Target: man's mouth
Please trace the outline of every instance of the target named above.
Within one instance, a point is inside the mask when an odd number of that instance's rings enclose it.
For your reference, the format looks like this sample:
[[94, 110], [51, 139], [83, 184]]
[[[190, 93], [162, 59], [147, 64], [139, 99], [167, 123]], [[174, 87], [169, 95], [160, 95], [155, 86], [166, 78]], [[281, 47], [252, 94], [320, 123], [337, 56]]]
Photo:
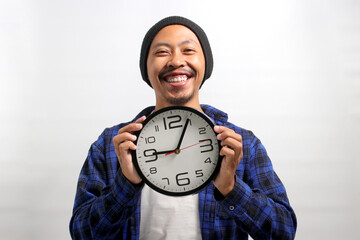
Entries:
[[187, 84], [187, 82], [191, 79], [192, 79], [195, 74], [195, 71], [190, 68], [184, 68], [180, 69], [175, 69], [177, 70], [172, 69], [168, 69], [164, 71], [159, 74], [159, 78], [167, 83], [171, 84], [171, 86], [176, 87], [181, 87]]
[[173, 76], [169, 76], [165, 77], [165, 80], [170, 83], [179, 83], [184, 82], [188, 80], [188, 76], [186, 75], [177, 75]]

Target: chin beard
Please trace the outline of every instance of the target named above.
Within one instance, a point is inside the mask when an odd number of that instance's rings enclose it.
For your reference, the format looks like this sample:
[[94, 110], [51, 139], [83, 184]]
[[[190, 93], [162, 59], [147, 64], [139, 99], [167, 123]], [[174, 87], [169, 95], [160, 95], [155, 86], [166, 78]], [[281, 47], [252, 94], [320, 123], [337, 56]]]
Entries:
[[168, 97], [167, 100], [171, 105], [184, 105], [190, 101], [194, 96], [194, 93], [193, 93], [188, 96], [184, 96], [176, 98], [176, 97], [174, 98]]

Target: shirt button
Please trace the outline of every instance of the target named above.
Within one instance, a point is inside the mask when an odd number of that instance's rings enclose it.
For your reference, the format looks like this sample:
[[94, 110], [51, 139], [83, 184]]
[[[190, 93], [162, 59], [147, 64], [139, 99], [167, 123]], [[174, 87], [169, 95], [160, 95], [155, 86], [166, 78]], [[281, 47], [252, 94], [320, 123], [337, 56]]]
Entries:
[[233, 206], [229, 206], [229, 210], [233, 211], [235, 207]]

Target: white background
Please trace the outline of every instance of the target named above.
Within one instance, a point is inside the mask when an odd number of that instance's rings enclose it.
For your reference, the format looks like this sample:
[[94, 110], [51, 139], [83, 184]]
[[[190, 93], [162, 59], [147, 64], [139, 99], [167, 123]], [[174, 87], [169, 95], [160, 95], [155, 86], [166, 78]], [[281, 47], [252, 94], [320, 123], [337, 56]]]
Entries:
[[359, 221], [360, 184], [358, 180], [360, 147], [360, 2], [355, 0], [239, 1], [203, 1], [185, 0], [181, 1], [155, 0], [149, 1], [51, 0], [0, 0], [0, 190], [0, 239], [70, 239], [68, 228], [79, 173], [91, 143], [95, 141], [104, 128], [132, 119], [143, 108], [154, 103], [154, 93], [141, 79], [138, 63], [142, 39], [148, 29], [161, 18], [172, 15], [182, 15], [198, 23], [206, 32], [212, 46], [215, 62], [213, 75], [201, 88], [201, 102], [213, 105], [229, 114], [231, 122], [251, 130], [261, 139], [268, 151], [276, 171], [284, 183], [298, 219], [297, 239], [354, 239], [358, 235]]

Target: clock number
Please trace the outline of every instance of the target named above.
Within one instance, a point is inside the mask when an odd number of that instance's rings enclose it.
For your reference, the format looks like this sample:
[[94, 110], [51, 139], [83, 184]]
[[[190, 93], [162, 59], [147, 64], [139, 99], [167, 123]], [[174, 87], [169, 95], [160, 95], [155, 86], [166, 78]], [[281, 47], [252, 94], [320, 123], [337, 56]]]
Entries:
[[204, 139], [206, 140], [202, 140], [198, 141], [201, 142], [208, 143], [204, 145], [200, 145], [200, 148], [206, 148], [200, 152], [202, 153], [209, 152], [213, 150], [212, 141], [211, 139]]
[[[176, 115], [174, 116], [170, 116], [166, 118], [163, 118], [163, 121], [165, 130], [170, 129], [182, 127], [182, 124], [178, 124], [181, 120], [182, 119], [180, 115]], [[167, 120], [172, 120], [168, 122]]]
[[202, 134], [206, 134], [206, 128], [205, 127], [201, 127], [200, 129], [199, 127], [199, 134], [201, 135]]
[[149, 136], [151, 137], [145, 138], [145, 143], [148, 144], [156, 142], [155, 141], [155, 137], [153, 136]]
[[176, 182], [178, 186], [182, 186], [189, 185], [190, 183], [190, 179], [185, 177], [182, 177], [182, 175], [185, 175], [189, 173], [187, 172], [182, 172], [184, 173], [180, 173], [176, 175]]
[[159, 126], [157, 125], [155, 125], [155, 132], [159, 132]]
[[203, 173], [201, 168], [200, 170], [197, 170], [195, 171], [196, 177], [203, 177]]
[[157, 160], [158, 159], [157, 152], [155, 149], [147, 149], [149, 150], [145, 150], [143, 154], [146, 157], [153, 157], [153, 159], [150, 159], [144, 162], [152, 162]]
[[157, 172], [157, 171], [156, 167], [152, 167], [149, 169], [151, 175], [152, 174], [156, 174]]
[[211, 163], [212, 162], [209, 156], [204, 162], [205, 163]]
[[166, 180], [168, 185], [170, 185], [170, 183], [169, 178], [162, 178], [162, 180]]

